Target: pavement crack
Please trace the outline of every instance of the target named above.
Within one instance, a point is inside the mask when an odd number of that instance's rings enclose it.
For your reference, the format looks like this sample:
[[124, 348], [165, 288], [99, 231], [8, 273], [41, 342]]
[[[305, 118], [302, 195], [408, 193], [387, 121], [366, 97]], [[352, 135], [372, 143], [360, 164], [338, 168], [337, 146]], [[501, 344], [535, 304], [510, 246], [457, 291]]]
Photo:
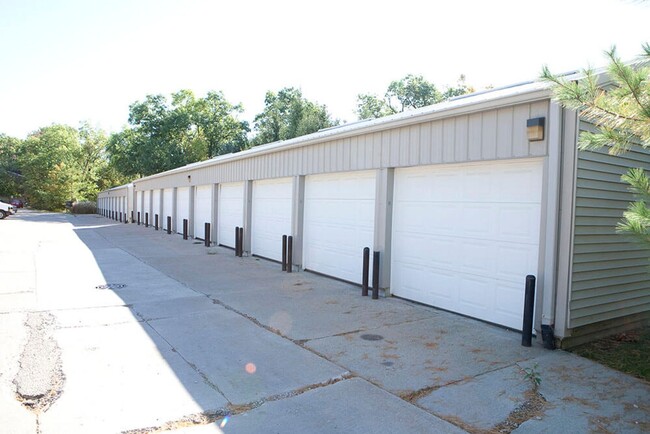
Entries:
[[517, 429], [520, 425], [529, 420], [535, 418], [541, 418], [547, 403], [546, 399], [540, 394], [536, 387], [532, 387], [530, 390], [526, 391], [525, 396], [526, 400], [509, 414], [507, 418], [492, 428], [489, 432], [492, 433], [504, 433], [508, 434]]
[[16, 399], [29, 409], [37, 413], [47, 411], [62, 393], [65, 380], [65, 376], [62, 369], [61, 350], [53, 336], [56, 319], [50, 312], [33, 312], [28, 314], [25, 323], [28, 333], [28, 338], [19, 360], [19, 368], [13, 382], [16, 388]]
[[224, 407], [218, 409], [205, 411], [184, 416], [178, 419], [169, 421], [157, 426], [122, 431], [122, 434], [145, 434], [156, 433], [175, 430], [190, 427], [215, 423], [222, 419], [245, 413], [252, 410], [260, 407], [266, 403], [277, 401], [298, 396], [312, 390], [322, 388], [356, 377], [353, 373], [347, 372], [342, 375], [331, 378], [322, 382], [309, 385], [287, 392], [274, 395], [247, 403], [239, 404], [235, 404], [231, 403]]
[[220, 389], [217, 385], [210, 381], [207, 375], [198, 368], [195, 364], [191, 362], [170, 343], [152, 324], [147, 321], [143, 322], [152, 329], [163, 341], [167, 343], [172, 352], [176, 353], [182, 360], [196, 372], [197, 372], [206, 384], [221, 395], [229, 402], [231, 402], [226, 396]]

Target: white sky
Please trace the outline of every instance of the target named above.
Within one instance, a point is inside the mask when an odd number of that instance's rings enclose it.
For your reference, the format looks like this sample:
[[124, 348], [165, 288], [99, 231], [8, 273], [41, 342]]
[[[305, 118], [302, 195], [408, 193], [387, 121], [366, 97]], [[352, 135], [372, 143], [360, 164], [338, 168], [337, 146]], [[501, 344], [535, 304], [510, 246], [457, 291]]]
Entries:
[[455, 0], [451, 1], [381, 0], [329, 0], [320, 2], [279, 0], [0, 0], [0, 133], [22, 138], [37, 128], [59, 122], [75, 126], [85, 119], [111, 133], [127, 124], [129, 105], [149, 94], [167, 94], [187, 87], [201, 97], [209, 90], [222, 90], [229, 101], [243, 104], [246, 111], [242, 118], [252, 123], [254, 115], [262, 110], [265, 91], [289, 86], [300, 87], [306, 97], [327, 105], [331, 113], [342, 120], [353, 121], [357, 93], [383, 94], [390, 81], [412, 73], [421, 75], [440, 86], [454, 84], [461, 73], [466, 75], [468, 83], [480, 89], [488, 85], [499, 86], [535, 79], [545, 63], [556, 73], [606, 64], [601, 52], [615, 44], [623, 58], [630, 59], [641, 53], [641, 43], [650, 41], [650, 1], [616, 0]]

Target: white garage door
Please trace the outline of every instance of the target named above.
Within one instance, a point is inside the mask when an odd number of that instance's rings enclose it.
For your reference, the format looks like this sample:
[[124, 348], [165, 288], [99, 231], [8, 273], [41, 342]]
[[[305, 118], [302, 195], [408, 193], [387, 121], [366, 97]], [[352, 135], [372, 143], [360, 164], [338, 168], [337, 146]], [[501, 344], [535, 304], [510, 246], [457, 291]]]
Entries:
[[204, 239], [204, 223], [211, 223], [212, 215], [212, 185], [204, 185], [195, 187], [194, 216], [194, 232], [195, 238]]
[[173, 217], [172, 211], [173, 207], [173, 189], [163, 189], [163, 215], [161, 216], [162, 220], [162, 226], [164, 230], [167, 230], [167, 217]]
[[271, 180], [253, 182], [252, 229], [252, 253], [263, 257], [280, 261], [282, 250], [282, 235], [291, 235], [292, 188], [293, 186], [291, 177]]
[[236, 183], [227, 183], [219, 185], [218, 227], [219, 225], [218, 236], [218, 244], [230, 247], [235, 247], [235, 236], [234, 231], [236, 226], [243, 227], [244, 182], [238, 182]]
[[152, 209], [152, 223], [155, 223], [155, 215], [158, 215], [158, 224], [160, 228], [161, 223], [162, 223], [160, 215], [161, 198], [160, 189], [155, 189], [157, 190], [153, 190]]
[[[181, 235], [183, 232], [183, 219], [189, 219], [190, 188], [188, 187], [177, 188], [177, 202], [176, 222], [177, 232]], [[188, 220], [188, 225], [191, 224]], [[189, 225], [188, 230], [189, 232]]]
[[150, 225], [152, 221], [151, 212], [151, 191], [147, 191], [145, 192], [144, 193], [144, 211], [142, 215], [142, 220], [143, 222], [147, 221]]
[[524, 161], [424, 167], [397, 169], [395, 175], [391, 281], [391, 291], [396, 295], [520, 330], [522, 326], [524, 283], [526, 274], [537, 275], [538, 261], [542, 180], [542, 161]]
[[136, 204], [136, 212], [134, 217], [136, 220], [137, 222], [137, 213], [140, 212], [142, 217], [142, 208], [143, 192], [139, 191], [137, 192], [136, 193], [136, 199], [137, 197]]
[[306, 176], [305, 191], [303, 257], [304, 268], [356, 283], [361, 283], [362, 263], [362, 252], [364, 247], [373, 248], [375, 199], [375, 171], [364, 171], [310, 176]]

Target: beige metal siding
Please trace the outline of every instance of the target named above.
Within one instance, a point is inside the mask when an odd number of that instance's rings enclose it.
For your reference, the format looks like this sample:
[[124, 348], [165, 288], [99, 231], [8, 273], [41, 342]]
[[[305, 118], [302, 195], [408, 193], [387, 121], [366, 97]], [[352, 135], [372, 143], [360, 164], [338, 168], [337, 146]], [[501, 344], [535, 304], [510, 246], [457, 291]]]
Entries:
[[[634, 198], [620, 178], [630, 167], [643, 167], [650, 170], [650, 152], [637, 148], [618, 156], [612, 156], [603, 151], [578, 152], [576, 193], [572, 283], [570, 300], [569, 327], [574, 328], [650, 310], [650, 263], [648, 250], [625, 235], [617, 234], [615, 228], [629, 204]], [[580, 130], [591, 129], [588, 124], [581, 123]]]
[[[526, 119], [533, 117], [548, 117], [549, 101], [544, 100], [430, 121], [302, 146], [237, 160], [220, 162], [204, 167], [184, 170], [164, 176], [137, 181], [135, 190], [143, 190], [283, 177], [301, 175], [448, 163], [519, 158], [543, 156], [547, 154], [547, 140], [529, 143], [526, 136]], [[189, 183], [187, 175], [192, 175]]]

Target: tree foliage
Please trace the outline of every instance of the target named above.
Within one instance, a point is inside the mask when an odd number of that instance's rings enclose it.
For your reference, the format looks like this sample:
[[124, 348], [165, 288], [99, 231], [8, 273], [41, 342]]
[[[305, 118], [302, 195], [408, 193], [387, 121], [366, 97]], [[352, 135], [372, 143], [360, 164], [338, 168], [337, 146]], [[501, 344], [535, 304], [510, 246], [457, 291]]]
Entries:
[[383, 98], [370, 94], [359, 94], [357, 98], [357, 116], [361, 119], [372, 119], [403, 112], [407, 110], [419, 108], [438, 103], [453, 97], [459, 96], [473, 91], [473, 89], [465, 83], [465, 78], [462, 74], [455, 87], [447, 87], [442, 91], [437, 88], [434, 83], [428, 81], [422, 76], [409, 74], [403, 78], [390, 83]]
[[82, 123], [79, 129], [63, 125], [54, 125], [42, 128], [31, 134], [18, 145], [17, 164], [23, 177], [22, 187], [24, 194], [34, 207], [51, 210], [61, 209], [67, 200], [95, 200], [98, 192], [103, 186], [100, 182], [108, 162], [104, 151], [107, 139], [102, 131], [94, 129], [87, 123]]
[[338, 120], [333, 120], [327, 110], [326, 106], [307, 100], [299, 89], [293, 88], [284, 88], [276, 93], [271, 91], [267, 92], [265, 98], [265, 107], [262, 113], [255, 116], [254, 123], [254, 130], [256, 134], [252, 141], [252, 145], [257, 145], [290, 139], [315, 132], [321, 129], [333, 126], [338, 124]]
[[242, 112], [241, 106], [229, 103], [221, 92], [210, 92], [203, 98], [196, 98], [192, 91], [182, 90], [171, 95], [171, 102], [164, 95], [148, 95], [143, 102], [138, 101], [130, 106], [129, 117], [129, 126], [111, 137], [108, 146], [112, 164], [117, 171], [128, 177], [145, 176], [231, 152], [235, 152], [248, 147], [246, 134], [249, 130], [247, 122], [238, 120], [237, 115]]
[[22, 176], [18, 162], [18, 156], [20, 140], [0, 133], [0, 197], [7, 198], [21, 196], [23, 191], [22, 186]]
[[[590, 69], [584, 70], [581, 79], [572, 81], [552, 74], [546, 66], [542, 72], [542, 79], [551, 84], [554, 97], [565, 107], [579, 111], [582, 117], [591, 122], [598, 128], [598, 132], [581, 132], [578, 147], [583, 150], [606, 148], [610, 154], [618, 154], [628, 151], [633, 145], [638, 145], [646, 149], [650, 148], [650, 44], [644, 44], [642, 55], [636, 63], [625, 63], [618, 57], [615, 48], [605, 52], [609, 62], [607, 70], [610, 82], [602, 83], [599, 74]], [[638, 200], [630, 205], [617, 228], [620, 232], [633, 234], [650, 247], [650, 180], [642, 168], [634, 168], [622, 176], [622, 180], [630, 185], [630, 189]]]

